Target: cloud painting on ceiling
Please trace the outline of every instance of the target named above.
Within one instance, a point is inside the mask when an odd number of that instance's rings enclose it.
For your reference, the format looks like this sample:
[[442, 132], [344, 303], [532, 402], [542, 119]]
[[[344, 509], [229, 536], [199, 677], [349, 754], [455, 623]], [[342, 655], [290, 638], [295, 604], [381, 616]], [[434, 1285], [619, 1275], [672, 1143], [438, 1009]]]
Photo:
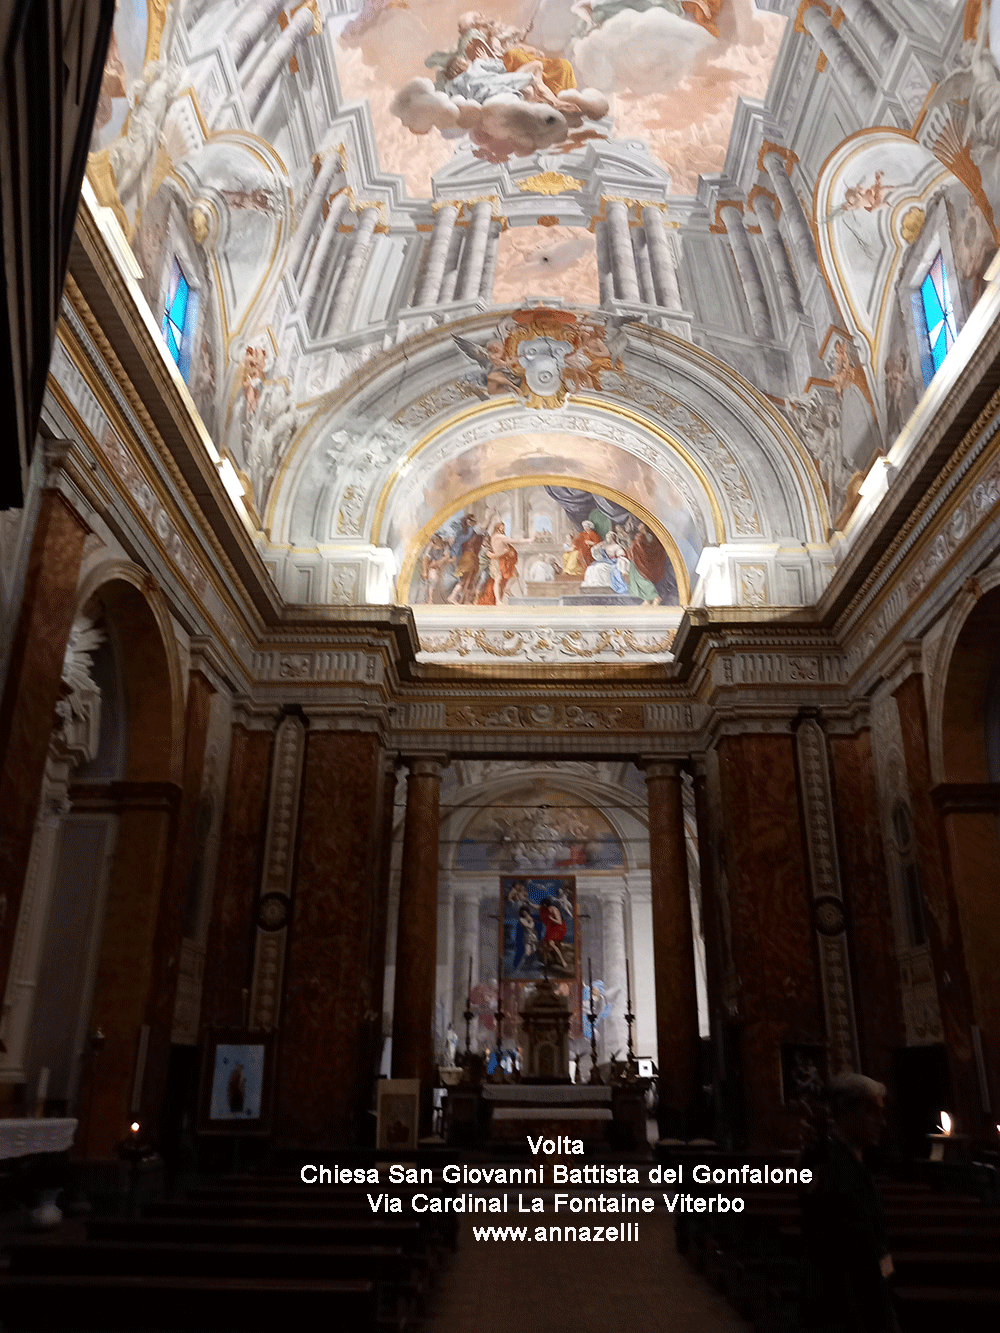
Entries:
[[785, 17], [757, 11], [751, 0], [502, 0], [479, 10], [468, 10], [462, 0], [436, 0], [416, 6], [392, 0], [366, 0], [361, 12], [340, 31], [337, 67], [347, 96], [365, 97], [371, 104], [383, 169], [402, 173], [416, 196], [430, 193], [430, 175], [459, 147], [488, 162], [508, 162], [538, 152], [566, 154], [594, 139], [642, 138], [673, 174], [678, 193], [694, 193], [698, 173], [721, 170], [738, 97], [763, 98], [786, 22]]
[[545, 785], [535, 790], [521, 797], [507, 797], [491, 804], [475, 815], [462, 834], [456, 854], [455, 868], [462, 871], [483, 873], [548, 871], [621, 870], [625, 862], [620, 840], [604, 815], [593, 807], [580, 804], [579, 798]]
[[409, 604], [466, 607], [520, 606], [589, 608], [615, 606], [675, 606], [679, 603], [677, 578], [668, 551], [647, 521], [622, 504], [590, 491], [555, 484], [496, 492], [472, 502], [434, 532], [416, 554], [408, 595]]

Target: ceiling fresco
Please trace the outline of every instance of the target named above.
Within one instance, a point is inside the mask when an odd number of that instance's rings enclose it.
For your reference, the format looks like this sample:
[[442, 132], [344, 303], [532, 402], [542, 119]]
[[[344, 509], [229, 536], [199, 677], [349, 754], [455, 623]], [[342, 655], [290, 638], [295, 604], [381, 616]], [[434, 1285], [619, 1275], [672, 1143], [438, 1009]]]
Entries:
[[593, 140], [641, 138], [673, 176], [676, 193], [694, 193], [698, 174], [722, 168], [738, 97], [763, 98], [786, 23], [784, 16], [758, 11], [751, 0], [511, 0], [471, 11], [461, 0], [431, 0], [410, 4], [396, 0], [367, 0], [360, 13], [345, 26], [338, 39], [337, 68], [345, 93], [369, 101], [383, 169], [401, 173], [415, 196], [430, 193], [430, 177], [458, 150], [489, 162], [507, 162], [539, 151], [562, 156]]
[[870, 514], [898, 467], [914, 412], [941, 387], [995, 268], [1000, 203], [1000, 2], [927, 0], [804, 9], [792, 0], [492, 0], [473, 10], [462, 0], [119, 0], [87, 173], [92, 198], [165, 344], [280, 594], [292, 601], [411, 605], [426, 661], [668, 660], [684, 606], [809, 607], [821, 597], [858, 514]]

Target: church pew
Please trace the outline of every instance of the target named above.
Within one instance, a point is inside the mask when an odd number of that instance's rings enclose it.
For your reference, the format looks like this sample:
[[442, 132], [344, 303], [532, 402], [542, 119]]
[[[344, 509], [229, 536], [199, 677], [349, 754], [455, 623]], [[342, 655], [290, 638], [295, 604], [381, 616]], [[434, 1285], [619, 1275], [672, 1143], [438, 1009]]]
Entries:
[[425, 1257], [390, 1246], [297, 1247], [251, 1244], [115, 1241], [83, 1241], [55, 1243], [50, 1237], [18, 1241], [9, 1247], [10, 1272], [14, 1275], [105, 1275], [114, 1276], [255, 1278], [265, 1271], [272, 1277], [287, 1279], [362, 1279], [377, 1284], [380, 1310], [401, 1308], [419, 1315], [424, 1311], [431, 1286]]
[[179, 1241], [194, 1243], [323, 1246], [378, 1244], [396, 1246], [408, 1252], [422, 1250], [426, 1244], [425, 1231], [417, 1221], [402, 1219], [377, 1221], [361, 1218], [315, 1221], [291, 1221], [271, 1222], [248, 1219], [139, 1218], [135, 1220], [101, 1219], [88, 1223], [88, 1236], [97, 1240]]
[[42, 1277], [35, 1275], [8, 1275], [0, 1278], [0, 1294], [5, 1328], [11, 1333], [68, 1328], [104, 1332], [113, 1328], [206, 1331], [249, 1330], [322, 1320], [324, 1326], [336, 1328], [339, 1333], [369, 1333], [379, 1325], [376, 1284], [362, 1279], [311, 1279], [179, 1277], [59, 1274]]

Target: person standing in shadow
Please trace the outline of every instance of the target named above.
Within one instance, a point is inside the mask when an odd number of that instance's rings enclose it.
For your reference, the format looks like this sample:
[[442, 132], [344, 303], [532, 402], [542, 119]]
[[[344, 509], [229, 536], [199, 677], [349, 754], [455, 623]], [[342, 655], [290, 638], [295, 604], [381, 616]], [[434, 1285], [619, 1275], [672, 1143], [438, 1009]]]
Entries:
[[879, 1144], [886, 1126], [886, 1086], [860, 1074], [846, 1073], [835, 1077], [826, 1089], [829, 1118], [825, 1133], [817, 1133], [802, 1155], [802, 1166], [813, 1169], [813, 1181], [801, 1196], [803, 1253], [800, 1293], [800, 1326], [816, 1333], [901, 1333], [888, 1280], [893, 1270], [882, 1207], [873, 1177], [863, 1162], [864, 1150]]

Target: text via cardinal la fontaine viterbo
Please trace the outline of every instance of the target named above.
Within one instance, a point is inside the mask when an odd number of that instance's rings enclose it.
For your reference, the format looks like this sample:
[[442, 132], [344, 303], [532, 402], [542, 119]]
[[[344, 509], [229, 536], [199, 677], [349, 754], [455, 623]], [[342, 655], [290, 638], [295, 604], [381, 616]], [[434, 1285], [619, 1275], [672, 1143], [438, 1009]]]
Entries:
[[[706, 1163], [682, 1164], [672, 1167], [589, 1164], [571, 1165], [560, 1161], [529, 1166], [449, 1164], [438, 1170], [403, 1163], [377, 1167], [350, 1167], [304, 1164], [299, 1177], [304, 1185], [371, 1187], [365, 1195], [372, 1214], [537, 1214], [549, 1209], [558, 1214], [640, 1214], [652, 1212], [659, 1202], [655, 1194], [557, 1192], [557, 1186], [671, 1187], [659, 1195], [669, 1213], [740, 1213], [746, 1201], [739, 1195], [705, 1193], [703, 1186], [809, 1185], [813, 1174], [808, 1168], [762, 1165], [716, 1166]], [[552, 1138], [526, 1136], [531, 1156], [583, 1157], [584, 1141], [561, 1136]], [[600, 1229], [615, 1232], [609, 1239], [638, 1240], [638, 1224], [631, 1224]], [[500, 1235], [476, 1239], [532, 1239], [532, 1235]], [[702, 1187], [697, 1195], [683, 1192], [685, 1184]], [[474, 1187], [475, 1194], [449, 1188], [457, 1186]], [[544, 1194], [523, 1192], [524, 1186], [544, 1190]], [[402, 1193], [394, 1193], [392, 1187], [404, 1187]]]

